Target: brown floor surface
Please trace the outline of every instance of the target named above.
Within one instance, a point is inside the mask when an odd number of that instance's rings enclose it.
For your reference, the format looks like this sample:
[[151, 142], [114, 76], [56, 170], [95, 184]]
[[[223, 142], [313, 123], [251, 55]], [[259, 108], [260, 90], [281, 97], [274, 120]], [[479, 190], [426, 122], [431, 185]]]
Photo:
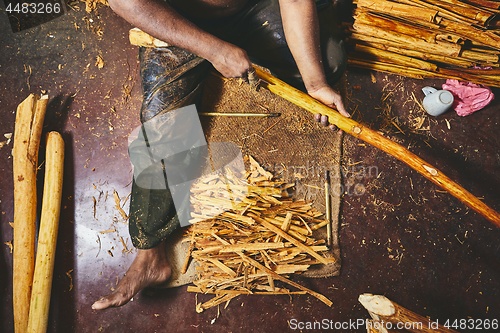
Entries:
[[[362, 293], [383, 294], [404, 306], [441, 322], [458, 319], [500, 319], [500, 244], [500, 230], [406, 166], [374, 148], [350, 137], [345, 137], [343, 166], [346, 186], [341, 209], [340, 240], [343, 266], [340, 277], [324, 279], [296, 279], [305, 285], [324, 294], [334, 302], [332, 309], [310, 296], [280, 297], [247, 296], [235, 299], [217, 315], [217, 308], [198, 315], [195, 311], [195, 296], [186, 292], [184, 288], [143, 292], [122, 308], [98, 312], [90, 309], [92, 302], [115, 286], [133, 258], [126, 224], [114, 206], [113, 191], [124, 201], [130, 189], [131, 171], [127, 157], [127, 136], [138, 123], [139, 91], [137, 49], [128, 44], [127, 32], [130, 27], [107, 8], [100, 9], [98, 14], [87, 14], [78, 3], [79, 12], [71, 10], [63, 17], [33, 29], [12, 35], [4, 14], [0, 14], [0, 105], [1, 109], [0, 134], [14, 132], [15, 107], [31, 92], [47, 91], [51, 99], [45, 130], [57, 130], [63, 133], [67, 146], [63, 205], [51, 308], [49, 332], [278, 332], [293, 330], [286, 321], [327, 321], [339, 325], [369, 318], [356, 299]], [[347, 104], [354, 117], [388, 133], [390, 137], [429, 161], [495, 209], [500, 211], [500, 101], [494, 101], [491, 106], [465, 119], [451, 112], [437, 118], [426, 118], [420, 130], [411, 129], [417, 117], [425, 116], [412, 99], [411, 93], [421, 100], [420, 89], [426, 85], [438, 86], [443, 80], [412, 80], [393, 75], [354, 70], [348, 70]], [[0, 332], [13, 332], [11, 284], [12, 256], [4, 243], [12, 240], [11, 222], [13, 218], [11, 143], [0, 148], [0, 219], [2, 249], [0, 256]], [[105, 65], [101, 70], [95, 64], [97, 55], [102, 55]], [[337, 331], [365, 331], [362, 327]], [[387, 120], [397, 123], [402, 132]], [[105, 33], [99, 38], [99, 26]]]

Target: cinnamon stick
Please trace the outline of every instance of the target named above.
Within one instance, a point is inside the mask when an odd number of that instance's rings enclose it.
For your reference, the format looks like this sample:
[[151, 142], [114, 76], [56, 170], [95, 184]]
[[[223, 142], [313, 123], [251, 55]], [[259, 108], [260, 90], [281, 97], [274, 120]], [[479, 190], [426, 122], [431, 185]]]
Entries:
[[35, 244], [37, 199], [36, 178], [38, 163], [38, 152], [43, 123], [48, 102], [48, 95], [38, 96], [31, 93], [17, 108], [14, 137], [13, 156], [14, 198], [14, 235], [13, 264], [13, 302], [14, 328], [15, 332], [26, 332], [28, 320], [35, 261]]
[[38, 239], [37, 251], [30, 306], [27, 332], [33, 333], [46, 332], [47, 328], [51, 295], [53, 273], [55, 257], [62, 192], [64, 155], [64, 142], [60, 134], [56, 132], [50, 132], [47, 136], [47, 145], [46, 152], [44, 185], [40, 223], [40, 228]]

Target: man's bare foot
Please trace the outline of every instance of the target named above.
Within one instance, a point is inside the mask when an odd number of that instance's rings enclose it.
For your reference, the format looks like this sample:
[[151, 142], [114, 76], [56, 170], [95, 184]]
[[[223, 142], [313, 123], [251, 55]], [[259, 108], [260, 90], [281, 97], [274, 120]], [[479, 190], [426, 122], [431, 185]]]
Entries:
[[143, 250], [139, 249], [136, 257], [125, 275], [118, 284], [117, 288], [110, 294], [101, 298], [92, 305], [92, 309], [96, 310], [100, 310], [108, 308], [121, 306], [127, 303], [141, 290], [147, 287], [161, 284], [165, 282], [170, 278], [171, 272], [171, 268], [166, 257], [165, 244], [163, 243], [154, 248]]

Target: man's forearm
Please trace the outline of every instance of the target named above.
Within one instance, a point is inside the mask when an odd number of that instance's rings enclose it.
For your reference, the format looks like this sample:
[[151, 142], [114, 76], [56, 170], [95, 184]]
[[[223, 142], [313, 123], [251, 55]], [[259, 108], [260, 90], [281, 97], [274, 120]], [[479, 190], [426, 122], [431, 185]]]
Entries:
[[327, 85], [326, 79], [322, 63], [319, 35], [319, 27], [316, 10], [316, 6], [314, 0], [279, 0], [280, 8], [286, 40], [300, 72], [305, 85], [308, 91], [313, 91]]
[[182, 48], [207, 60], [223, 75], [227, 77], [241, 77], [247, 72], [251, 65], [250, 61], [245, 51], [235, 45], [228, 43], [201, 29], [178, 13], [178, 12], [164, 1], [160, 0], [108, 0], [113, 10], [119, 15], [132, 24], [149, 34], [172, 45]]
[[109, 0], [109, 4], [114, 11], [130, 23], [151, 35], [174, 46], [178, 46], [210, 61], [215, 57], [223, 41], [199, 28], [181, 15], [167, 3], [161, 0]]

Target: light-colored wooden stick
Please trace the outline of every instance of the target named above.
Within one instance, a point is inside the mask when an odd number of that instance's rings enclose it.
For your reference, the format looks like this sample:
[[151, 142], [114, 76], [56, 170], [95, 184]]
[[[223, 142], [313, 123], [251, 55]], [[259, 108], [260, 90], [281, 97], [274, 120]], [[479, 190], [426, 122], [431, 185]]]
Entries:
[[158, 39], [153, 37], [150, 35], [137, 28], [134, 28], [129, 31], [129, 40], [132, 45], [147, 47], [165, 47], [169, 46], [169, 44]]
[[190, 243], [186, 256], [185, 260], [181, 269], [181, 274], [185, 274], [187, 272], [189, 265], [191, 261], [190, 259], [194, 249], [194, 238], [195, 234], [194, 229], [191, 234]]
[[187, 292], [196, 293], [211, 294], [222, 295], [226, 294], [247, 295], [303, 295], [308, 293], [302, 290], [298, 291], [290, 291], [282, 288], [278, 288], [274, 291], [261, 291], [239, 290], [211, 290], [205, 291], [198, 287], [194, 286], [187, 286]]
[[270, 230], [274, 232], [278, 235], [287, 240], [300, 249], [309, 254], [323, 264], [327, 264], [335, 262], [335, 260], [333, 257], [329, 258], [323, 257], [319, 253], [315, 252], [312, 248], [304, 244], [297, 240], [288, 233], [284, 231], [263, 219], [260, 218], [251, 212], [249, 215], [265, 227]]
[[[293, 215], [289, 212], [287, 212], [286, 216], [282, 223], [281, 228], [283, 231], [288, 232], [290, 228]], [[281, 242], [282, 237], [280, 235], [276, 235], [274, 242], [279, 243], [277, 242]]]
[[324, 189], [325, 187], [325, 217], [328, 224], [327, 225], [327, 245], [330, 249], [332, 245], [332, 223], [331, 202], [331, 198], [330, 191], [331, 193], [330, 182], [330, 178], [329, 171], [326, 171], [325, 174]]
[[278, 113], [247, 113], [225, 112], [201, 112], [198, 114], [202, 116], [221, 117], [254, 117], [263, 118], [274, 117], [278, 117], [282, 114]]
[[64, 142], [60, 134], [56, 132], [50, 132], [47, 136], [47, 142], [45, 166], [45, 174], [40, 225], [35, 266], [27, 332], [32, 333], [37, 333], [46, 332], [47, 328], [51, 294], [53, 273], [56, 249], [62, 192], [64, 157]]
[[388, 322], [397, 325], [404, 325], [404, 329], [411, 332], [419, 332], [450, 333], [457, 332], [439, 325], [426, 317], [419, 315], [395, 303], [384, 296], [368, 294], [361, 294], [358, 299], [359, 301], [370, 314], [374, 320], [375, 325], [377, 321], [382, 324]]
[[358, 43], [362, 43], [366, 45], [412, 57], [421, 59], [425, 59], [436, 62], [447, 63], [454, 66], [466, 68], [470, 68], [474, 66], [474, 62], [460, 58], [452, 58], [447, 56], [439, 55], [432, 54], [428, 52], [425, 53], [417, 50], [410, 49], [406, 49], [404, 45], [400, 45], [399, 43], [370, 36], [362, 35], [356, 32], [352, 32], [350, 38]]
[[265, 272], [269, 275], [273, 277], [274, 279], [279, 280], [305, 292], [315, 297], [330, 307], [333, 305], [333, 302], [331, 301], [323, 295], [316, 292], [300, 285], [300, 284], [294, 282], [280, 275], [269, 269], [253, 259], [247, 256], [242, 253], [238, 253], [242, 258], [242, 259], [246, 261], [255, 267]]
[[39, 142], [49, 96], [39, 96], [31, 94], [18, 106], [16, 116], [15, 125], [13, 155], [14, 199], [14, 227], [13, 274], [13, 301], [14, 329], [16, 333], [25, 333], [27, 327], [35, 261], [36, 210], [37, 206], [36, 174], [37, 170]]
[[350, 118], [345, 117], [335, 110], [330, 108], [301, 91], [292, 87], [270, 74], [259, 68], [256, 68], [257, 75], [264, 81], [260, 84], [270, 91], [314, 114], [320, 114], [327, 115], [330, 123], [335, 125], [347, 133], [368, 143], [378, 148], [400, 160], [421, 174], [430, 181], [439, 186], [500, 228], [500, 214], [491, 208], [471, 193], [449, 178], [436, 168], [407, 149], [391, 140]]
[[398, 33], [411, 36], [419, 36], [420, 39], [424, 40], [429, 43], [433, 43], [436, 41], [437, 29], [430, 29], [424, 26], [417, 24], [413, 23], [409, 23], [403, 20], [396, 20], [365, 11], [355, 11], [355, 20], [366, 25], [376, 26], [386, 30], [398, 32]]

